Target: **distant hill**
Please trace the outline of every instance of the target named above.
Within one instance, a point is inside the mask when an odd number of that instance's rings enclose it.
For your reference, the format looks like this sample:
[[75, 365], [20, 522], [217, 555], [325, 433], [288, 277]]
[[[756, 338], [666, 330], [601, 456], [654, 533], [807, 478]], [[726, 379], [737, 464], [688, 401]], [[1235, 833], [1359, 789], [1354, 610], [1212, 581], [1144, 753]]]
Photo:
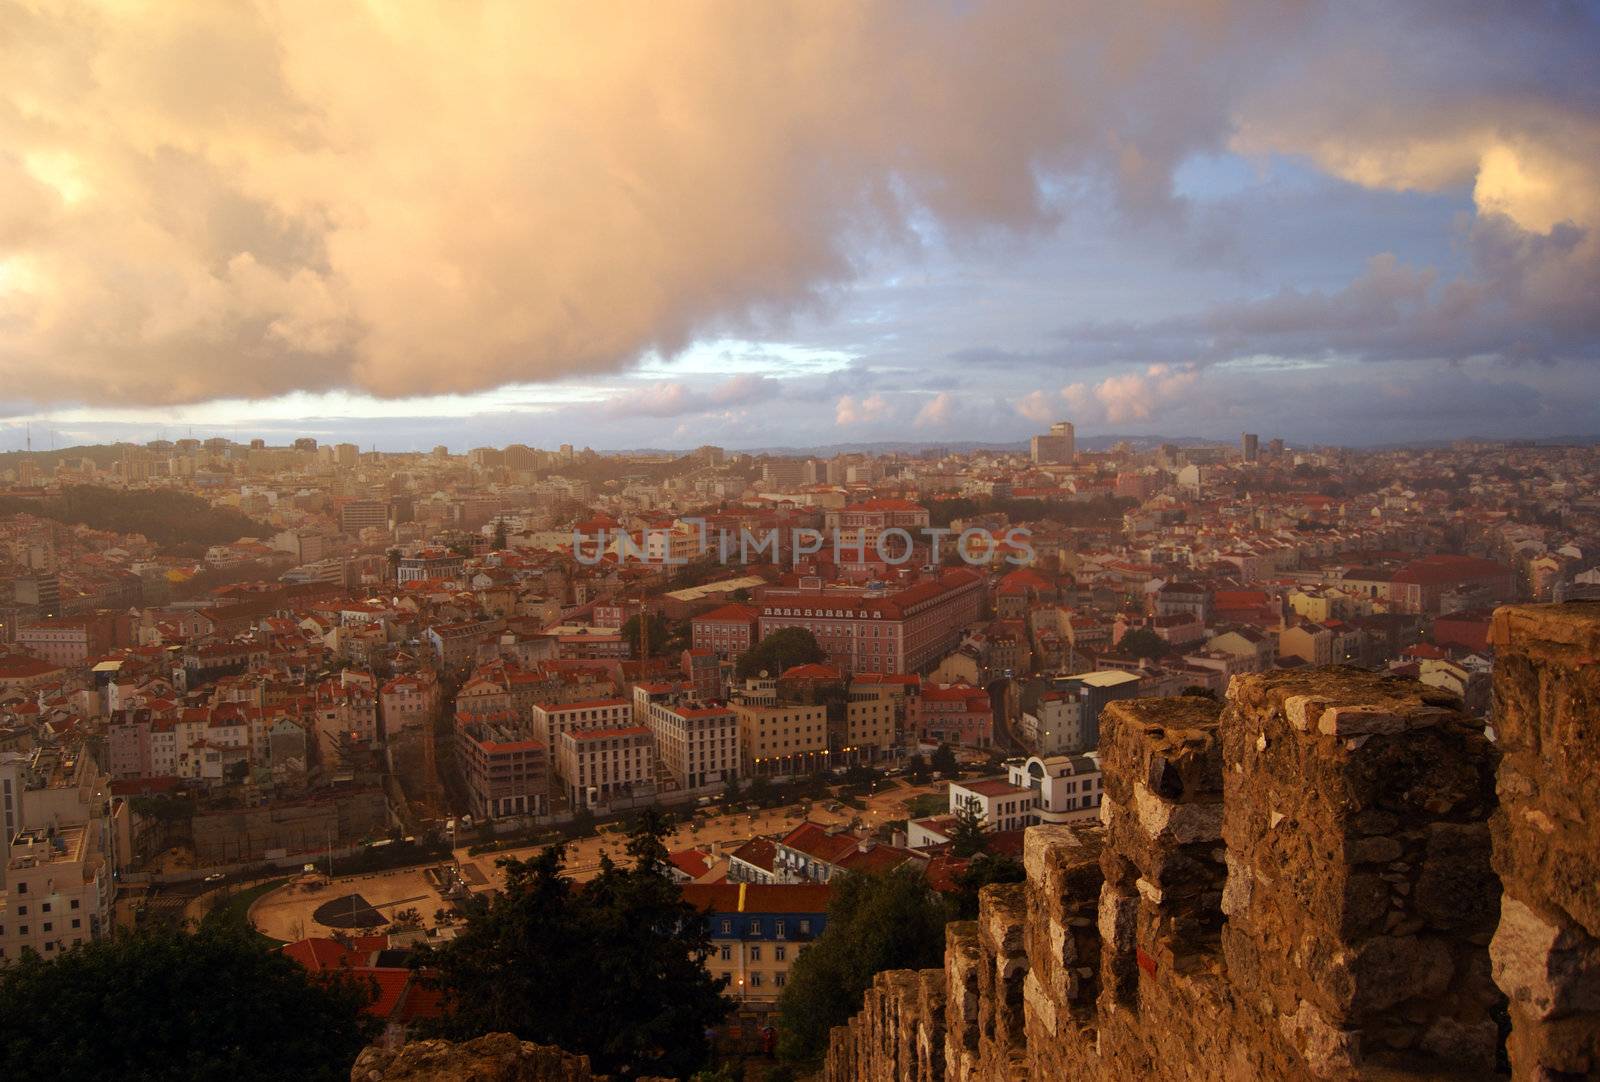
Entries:
[[265, 537], [274, 532], [273, 528], [231, 508], [214, 508], [205, 500], [186, 493], [165, 490], [127, 491], [91, 485], [70, 486], [41, 500], [12, 496], [0, 496], [0, 516], [25, 512], [69, 524], [82, 524], [95, 529], [142, 534], [165, 549], [183, 546], [205, 546], [230, 543], [246, 536]]

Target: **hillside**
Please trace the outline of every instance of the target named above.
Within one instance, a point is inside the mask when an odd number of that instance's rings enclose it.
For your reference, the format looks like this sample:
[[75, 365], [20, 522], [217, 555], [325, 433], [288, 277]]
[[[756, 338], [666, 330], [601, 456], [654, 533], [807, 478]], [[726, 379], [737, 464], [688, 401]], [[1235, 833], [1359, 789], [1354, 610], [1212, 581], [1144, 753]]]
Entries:
[[201, 498], [185, 493], [160, 490], [123, 491], [95, 485], [72, 486], [42, 500], [0, 496], [0, 516], [26, 512], [70, 524], [83, 524], [95, 529], [142, 534], [165, 549], [181, 546], [206, 546], [233, 542], [244, 536], [266, 537], [273, 532], [271, 527], [233, 509], [215, 508]]

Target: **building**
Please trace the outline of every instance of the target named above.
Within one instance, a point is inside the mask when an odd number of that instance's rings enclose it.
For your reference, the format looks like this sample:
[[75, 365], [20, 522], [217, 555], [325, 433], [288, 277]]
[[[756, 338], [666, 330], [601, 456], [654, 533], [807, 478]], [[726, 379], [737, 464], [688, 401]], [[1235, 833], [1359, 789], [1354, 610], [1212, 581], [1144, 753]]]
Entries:
[[1254, 433], [1242, 433], [1241, 438], [1241, 460], [1246, 463], [1256, 463], [1259, 458], [1259, 436]]
[[983, 611], [985, 592], [983, 577], [971, 569], [954, 568], [897, 589], [878, 589], [814, 585], [763, 590], [759, 631], [762, 638], [783, 627], [803, 627], [812, 632], [834, 663], [849, 672], [912, 673], [926, 671], [959, 645], [962, 629], [977, 620]]
[[1063, 421], [1052, 424], [1049, 434], [1033, 436], [1030, 442], [1031, 460], [1036, 464], [1071, 464], [1075, 459], [1075, 430], [1072, 423]]
[[806, 460], [789, 458], [775, 458], [766, 460], [762, 468], [762, 486], [779, 491], [791, 491], [799, 488], [805, 483], [804, 479]]
[[690, 789], [724, 784], [738, 776], [741, 758], [739, 715], [731, 708], [722, 704], [672, 703], [651, 701], [645, 722], [655, 737], [657, 754], [664, 768], [680, 787]]
[[824, 704], [794, 705], [735, 702], [730, 707], [738, 717], [739, 743], [742, 774], [747, 777], [811, 773], [830, 765], [828, 710]]
[[545, 744], [536, 740], [501, 739], [505, 729], [491, 722], [473, 720], [459, 723], [457, 727], [457, 746], [462, 776], [467, 788], [472, 814], [480, 819], [516, 815], [544, 815], [548, 809], [548, 757]]
[[751, 649], [757, 641], [761, 611], [753, 606], [737, 603], [730, 603], [691, 618], [692, 648], [709, 650], [720, 660], [732, 660]]
[[453, 581], [460, 579], [465, 570], [465, 558], [457, 554], [441, 551], [430, 551], [400, 558], [396, 570], [396, 580], [398, 584], [436, 580]]
[[705, 964], [712, 973], [725, 981], [728, 995], [742, 1003], [759, 1004], [775, 1002], [785, 988], [790, 967], [806, 947], [825, 930], [830, 887], [818, 884], [715, 883], [683, 885], [683, 900], [705, 913], [713, 949]]
[[1489, 606], [1515, 598], [1516, 577], [1513, 569], [1495, 561], [1475, 557], [1454, 555], [1431, 555], [1411, 562], [1395, 571], [1390, 581], [1388, 594], [1391, 611], [1418, 614], [1436, 614]]
[[926, 855], [895, 846], [884, 845], [871, 838], [862, 838], [839, 826], [828, 826], [808, 821], [795, 827], [775, 843], [773, 874], [780, 883], [827, 883], [836, 875], [852, 871], [887, 872], [910, 861], [926, 862]]
[[1030, 789], [1038, 794], [1035, 810], [1037, 822], [1051, 824], [1098, 819], [1103, 793], [1103, 784], [1098, 751], [1083, 755], [1050, 755], [1008, 760], [1008, 780], [1013, 787]]
[[88, 823], [56, 827], [37, 827], [19, 831], [11, 840], [7, 863], [5, 889], [0, 905], [0, 961], [8, 963], [21, 957], [24, 950], [31, 950], [46, 960], [109, 932], [111, 899], [114, 889], [106, 855], [99, 846], [97, 832]]
[[348, 500], [339, 508], [339, 523], [341, 532], [354, 536], [359, 535], [362, 530], [370, 528], [385, 530], [389, 527], [389, 510], [386, 501], [371, 499]]
[[1076, 746], [1062, 750], [1074, 752], [1084, 752], [1098, 748], [1100, 741], [1100, 713], [1105, 704], [1111, 701], [1135, 697], [1141, 688], [1139, 674], [1116, 670], [1104, 670], [1057, 678], [1053, 683], [1054, 689], [1065, 693], [1078, 703], [1079, 739]]
[[111, 621], [91, 616], [59, 616], [24, 625], [16, 634], [14, 644], [49, 662], [70, 667], [84, 666], [91, 657], [105, 652], [111, 645]]
[[[841, 508], [828, 510], [825, 515], [825, 527], [831, 535], [836, 532], [853, 536], [863, 531], [871, 544], [885, 530], [902, 529], [912, 534], [914, 538], [930, 524], [928, 508], [909, 500], [893, 498], [877, 498], [849, 504]], [[890, 547], [891, 551], [898, 552], [902, 546], [897, 544]]]
[[777, 847], [771, 838], [755, 837], [728, 853], [728, 868], [725, 877], [731, 882], [776, 883], [775, 860]]
[[533, 706], [530, 715], [532, 735], [550, 747], [557, 747], [561, 734], [573, 731], [606, 728], [629, 728], [635, 723], [632, 703], [625, 699], [608, 698], [575, 701], [567, 703], [543, 703]]
[[1038, 790], [1016, 784], [1004, 778], [991, 778], [979, 780], [949, 783], [948, 792], [948, 811], [952, 816], [968, 808], [976, 809], [986, 831], [1002, 831], [1019, 830], [1040, 822], [1039, 810], [1040, 794]]
[[588, 729], [561, 732], [556, 743], [556, 774], [565, 784], [570, 806], [576, 808], [608, 805], [618, 798], [646, 797], [655, 794], [655, 760], [653, 734], [647, 726]]
[[974, 747], [989, 747], [993, 741], [993, 705], [987, 690], [962, 683], [925, 685], [912, 707], [911, 722], [920, 742], [931, 744], [950, 744]]
[[384, 736], [391, 739], [406, 731], [416, 728], [426, 729], [438, 715], [442, 706], [443, 696], [437, 677], [430, 671], [423, 670], [418, 672], [396, 676], [383, 684], [379, 693], [380, 713]]

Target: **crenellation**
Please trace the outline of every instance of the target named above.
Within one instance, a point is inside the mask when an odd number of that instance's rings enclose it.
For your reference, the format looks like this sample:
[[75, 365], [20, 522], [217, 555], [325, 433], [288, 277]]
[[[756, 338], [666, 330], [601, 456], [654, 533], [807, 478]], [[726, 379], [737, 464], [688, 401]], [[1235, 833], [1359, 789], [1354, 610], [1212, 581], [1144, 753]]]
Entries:
[[[1454, 1042], [1455, 1051], [1487, 1070], [1491, 1066], [1494, 1029], [1487, 1013], [1496, 996], [1481, 960], [1495, 913], [1439, 897], [1449, 883], [1494, 898], [1485, 823], [1494, 806], [1494, 751], [1480, 723], [1444, 708], [1418, 684], [1354, 670], [1323, 670], [1237, 678], [1223, 722], [1225, 837], [1230, 872], [1242, 881], [1229, 889], [1223, 948], [1230, 978], [1244, 997], [1260, 996], [1305, 1061], [1322, 1075], [1420, 1048], [1441, 1019], [1480, 1038]], [[1316, 715], [1318, 725], [1302, 727], [1296, 719]]]
[[[1418, 1081], [1493, 1077], [1508, 1051], [1514, 1079], [1600, 1078], [1600, 898], [1594, 872], [1596, 809], [1593, 782], [1600, 770], [1600, 606], [1501, 610], [1497, 617], [1496, 740], [1440, 691], [1405, 679], [1350, 669], [1285, 671], [1236, 677], [1223, 704], [1201, 699], [1113, 701], [1102, 713], [1102, 824], [1031, 827], [1024, 840], [1025, 884], [985, 888], [978, 921], [949, 928], [945, 971], [924, 984], [943, 992], [943, 1071], [903, 1077], [988, 1082], [1026, 1078], [1089, 1082], [1242, 1078]], [[830, 1053], [830, 1079], [886, 1077], [869, 1062], [845, 1076]], [[862, 1045], [853, 1027], [835, 1032], [839, 1046]], [[926, 1027], [936, 1012], [921, 1006], [915, 1024]]]
[[1024, 1017], [1024, 978], [1029, 969], [1024, 936], [1027, 911], [1026, 886], [1022, 883], [986, 885], [980, 894], [978, 928], [980, 958], [978, 972], [980, 1066], [984, 1079], [1003, 1080], [1026, 1078], [1026, 1037]]
[[1508, 1052], [1516, 1077], [1600, 1077], [1600, 881], [1593, 864], [1600, 847], [1600, 799], [1595, 786], [1600, 773], [1600, 603], [1575, 603], [1557, 606], [1514, 606], [1497, 611], [1490, 636], [1497, 652], [1493, 718], [1503, 756], [1499, 784], [1502, 808], [1492, 821], [1494, 864], [1505, 892], [1490, 953], [1494, 979], [1509, 998], [1512, 1023]]

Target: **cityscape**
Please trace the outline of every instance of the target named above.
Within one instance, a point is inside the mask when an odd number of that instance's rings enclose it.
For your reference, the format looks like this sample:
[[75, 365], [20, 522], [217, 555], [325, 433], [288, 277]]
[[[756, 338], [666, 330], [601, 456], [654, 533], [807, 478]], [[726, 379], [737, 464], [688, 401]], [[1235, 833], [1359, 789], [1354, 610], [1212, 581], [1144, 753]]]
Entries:
[[133, 5], [0, 4], [0, 1063], [16, 1079], [422, 1082], [1194, 1082], [1198, 1079], [1375, 1082], [1600, 1080], [1600, 17], [1595, 4], [795, 4]]

